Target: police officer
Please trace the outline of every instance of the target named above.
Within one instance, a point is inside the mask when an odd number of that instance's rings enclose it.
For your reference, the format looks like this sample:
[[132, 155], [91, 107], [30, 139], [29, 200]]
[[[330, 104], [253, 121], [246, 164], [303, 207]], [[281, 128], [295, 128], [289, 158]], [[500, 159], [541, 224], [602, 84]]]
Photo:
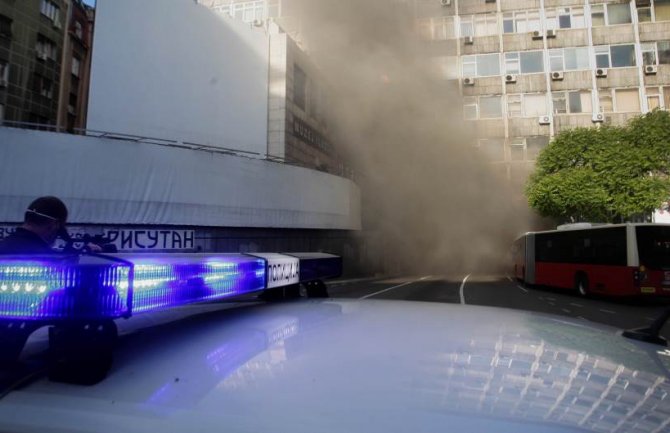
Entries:
[[46, 196], [35, 199], [27, 208], [24, 215], [24, 223], [9, 236], [0, 242], [0, 254], [55, 254], [52, 246], [59, 234], [66, 233], [65, 225], [68, 217], [68, 211], [66, 206], [58, 197]]

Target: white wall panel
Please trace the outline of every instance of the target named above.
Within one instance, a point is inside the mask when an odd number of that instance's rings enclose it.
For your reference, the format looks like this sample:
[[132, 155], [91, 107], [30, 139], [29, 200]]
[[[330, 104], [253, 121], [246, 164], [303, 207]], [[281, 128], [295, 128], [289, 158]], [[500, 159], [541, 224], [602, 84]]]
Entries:
[[191, 0], [98, 0], [97, 4], [88, 119], [88, 129], [200, 143], [266, 154], [267, 140], [268, 60], [268, 37], [263, 30], [223, 16]]
[[61, 197], [70, 209], [71, 222], [100, 224], [179, 225], [193, 226], [340, 229], [360, 229], [360, 192], [354, 183], [349, 180], [318, 171], [255, 159], [244, 158], [214, 153], [124, 141], [0, 127], [0, 161], [4, 162], [0, 177], [0, 223], [22, 221], [24, 209], [35, 198], [42, 195], [55, 195]]

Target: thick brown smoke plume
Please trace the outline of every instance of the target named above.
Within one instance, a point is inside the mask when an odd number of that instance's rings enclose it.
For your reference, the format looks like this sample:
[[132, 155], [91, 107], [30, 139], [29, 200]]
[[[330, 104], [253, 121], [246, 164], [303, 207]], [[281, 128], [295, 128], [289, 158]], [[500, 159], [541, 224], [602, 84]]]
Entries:
[[457, 87], [429, 72], [429, 47], [417, 38], [411, 2], [392, 0], [292, 0], [293, 13], [299, 14], [301, 33], [309, 52], [332, 87], [333, 94], [329, 101], [331, 114], [337, 119], [332, 126], [338, 144], [345, 147], [349, 158], [361, 174], [358, 180], [363, 192], [364, 227], [376, 254], [383, 255], [388, 271], [448, 274], [466, 272], [488, 272], [499, 270], [504, 263], [510, 243], [516, 235], [527, 229], [530, 215], [518, 186], [513, 190], [495, 168], [472, 148], [471, 132], [463, 121], [461, 100]]

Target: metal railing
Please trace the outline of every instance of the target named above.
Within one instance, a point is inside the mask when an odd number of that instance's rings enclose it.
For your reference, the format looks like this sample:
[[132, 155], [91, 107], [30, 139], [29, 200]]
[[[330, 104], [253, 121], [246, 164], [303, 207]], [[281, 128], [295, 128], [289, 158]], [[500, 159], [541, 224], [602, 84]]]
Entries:
[[62, 126], [19, 121], [0, 120], [0, 126], [12, 128], [27, 129], [69, 134], [91, 137], [125, 141], [146, 144], [200, 151], [250, 159], [263, 160], [269, 162], [301, 167], [324, 172], [352, 180], [356, 178], [354, 170], [342, 163], [338, 168], [330, 167], [316, 167], [298, 160], [267, 154], [206, 144], [144, 136], [121, 133], [80, 128], [69, 129]]

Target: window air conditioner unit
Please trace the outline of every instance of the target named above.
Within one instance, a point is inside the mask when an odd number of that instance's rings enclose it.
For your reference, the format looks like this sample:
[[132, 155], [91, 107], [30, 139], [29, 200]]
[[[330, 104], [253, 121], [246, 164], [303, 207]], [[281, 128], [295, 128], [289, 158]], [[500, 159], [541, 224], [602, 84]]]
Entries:
[[557, 30], [553, 29], [548, 29], [546, 34], [547, 38], [556, 38], [557, 34]]
[[552, 81], [562, 81], [564, 78], [564, 73], [559, 71], [556, 71], [551, 73], [551, 77]]
[[475, 82], [474, 78], [470, 77], [464, 77], [462, 82], [464, 86], [474, 86]]
[[7, 87], [8, 85], [8, 81], [5, 79], [0, 79], [0, 87]]
[[440, 0], [440, 3], [441, 5], [447, 7], [445, 6], [450, 6], [451, 4], [451, 0]]
[[645, 75], [656, 75], [657, 71], [657, 66], [655, 65], [647, 65], [644, 67], [644, 71]]
[[53, 27], [60, 30], [61, 28], [62, 30], [62, 25], [60, 21], [58, 20], [54, 20], [53, 23]]
[[540, 116], [538, 120], [540, 125], [549, 125], [551, 122], [551, 116], [546, 115], [544, 116]]
[[542, 33], [538, 30], [531, 32], [532, 38], [534, 40], [544, 39]]
[[602, 123], [605, 121], [605, 117], [604, 113], [597, 113], [593, 115], [592, 120], [593, 123]]
[[262, 27], [264, 24], [263, 20], [259, 20], [257, 19], [253, 21], [253, 25], [256, 27]]
[[505, 77], [505, 82], [509, 84], [510, 83], [515, 83], [517, 82], [517, 78], [516, 75], [511, 74], [507, 74]]
[[472, 36], [465, 36], [464, 39], [464, 44], [469, 45], [475, 44], [474, 43], [474, 37]]
[[41, 60], [47, 60], [48, 57], [46, 53], [42, 52], [37, 52], [37, 58]]
[[607, 69], [603, 68], [599, 68], [597, 69], [596, 70], [596, 77], [601, 78], [607, 77], [608, 71], [607, 73]]

